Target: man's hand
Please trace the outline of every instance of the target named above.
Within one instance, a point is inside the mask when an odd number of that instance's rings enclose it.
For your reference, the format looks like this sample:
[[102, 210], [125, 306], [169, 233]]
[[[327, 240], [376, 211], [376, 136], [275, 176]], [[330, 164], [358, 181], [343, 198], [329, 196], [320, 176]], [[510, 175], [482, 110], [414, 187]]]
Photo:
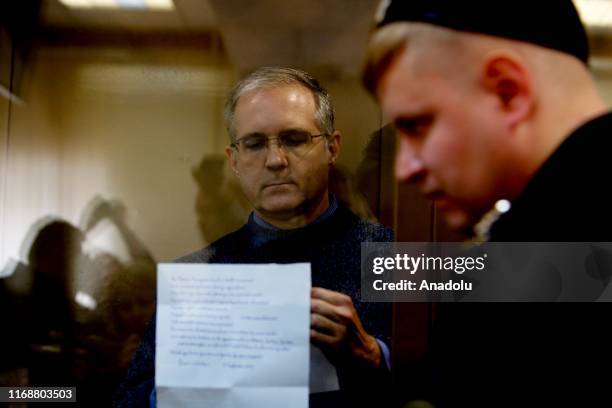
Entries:
[[365, 331], [355, 309], [351, 298], [343, 294], [326, 289], [316, 287], [311, 289], [311, 342], [320, 348], [334, 365], [364, 365], [377, 368], [381, 365], [381, 352], [376, 339]]

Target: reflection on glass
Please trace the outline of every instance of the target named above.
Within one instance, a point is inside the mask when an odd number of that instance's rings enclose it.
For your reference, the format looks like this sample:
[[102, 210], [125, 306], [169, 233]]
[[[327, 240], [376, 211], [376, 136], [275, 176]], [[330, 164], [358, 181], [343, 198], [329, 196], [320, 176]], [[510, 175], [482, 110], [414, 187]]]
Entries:
[[195, 207], [199, 230], [205, 243], [210, 243], [242, 226], [246, 220], [251, 208], [242, 191], [236, 177], [230, 172], [225, 155], [207, 155], [202, 158], [198, 166], [191, 171], [198, 188]]
[[[45, 217], [33, 225], [25, 241], [27, 261], [16, 265], [9, 276], [0, 281], [3, 324], [11, 328], [11, 336], [3, 342], [1, 351], [0, 384], [11, 385], [19, 384], [33, 386], [78, 386], [79, 402], [109, 405], [115, 388], [124, 375], [129, 361], [143, 334], [154, 308], [155, 286], [155, 262], [124, 222], [120, 205], [95, 198], [84, 215], [85, 231], [64, 220]], [[117, 246], [125, 249], [122, 254], [123, 260], [105, 248], [90, 242], [92, 232], [101, 224], [113, 232], [112, 237]], [[99, 241], [102, 233], [98, 228], [96, 237]]]
[[[273, 61], [253, 57], [264, 54], [241, 37], [231, 41], [241, 45], [239, 57], [231, 59], [253, 65], [231, 65], [227, 50], [233, 49], [215, 15], [232, 15], [243, 6], [224, 2], [150, 1], [140, 3], [173, 4], [174, 8], [155, 12], [146, 9], [72, 8], [57, 0], [19, 0], [0, 10], [0, 205], [0, 323], [7, 329], [0, 338], [0, 385], [69, 385], [78, 387], [78, 406], [108, 406], [155, 306], [155, 260], [168, 261], [211, 242], [243, 225], [251, 209], [222, 153], [228, 142], [222, 123], [223, 102], [237, 75]], [[327, 75], [345, 112], [338, 115], [347, 134], [346, 166], [335, 170], [329, 183], [337, 198], [363, 218], [373, 219], [371, 208], [355, 188], [359, 183], [352, 174], [368, 129], [378, 126], [379, 112], [361, 101], [367, 97], [354, 78], [335, 77], [333, 69]], [[277, 47], [265, 45], [277, 54], [295, 55], [293, 45]], [[280, 7], [264, 9], [258, 5], [251, 11], [268, 17]], [[35, 15], [40, 15], [40, 25], [34, 27]], [[252, 21], [262, 26], [255, 13]]]

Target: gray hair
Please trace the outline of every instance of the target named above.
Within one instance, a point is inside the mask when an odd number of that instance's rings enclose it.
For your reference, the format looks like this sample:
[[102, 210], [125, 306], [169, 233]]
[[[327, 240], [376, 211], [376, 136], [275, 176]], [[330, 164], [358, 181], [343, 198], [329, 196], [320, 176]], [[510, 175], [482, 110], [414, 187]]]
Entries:
[[334, 112], [331, 97], [315, 78], [303, 71], [297, 69], [281, 67], [262, 67], [253, 72], [236, 84], [232, 90], [225, 104], [224, 111], [224, 121], [231, 140], [234, 141], [236, 137], [233, 125], [236, 106], [240, 97], [247, 93], [252, 91], [290, 85], [299, 85], [304, 87], [311, 91], [315, 102], [315, 110], [314, 119], [318, 128], [327, 135], [331, 135], [334, 131]]

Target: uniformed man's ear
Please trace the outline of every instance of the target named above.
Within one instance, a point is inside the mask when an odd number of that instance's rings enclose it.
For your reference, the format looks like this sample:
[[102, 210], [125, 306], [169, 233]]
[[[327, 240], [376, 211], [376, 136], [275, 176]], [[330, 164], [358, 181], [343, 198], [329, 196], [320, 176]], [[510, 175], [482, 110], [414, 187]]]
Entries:
[[234, 173], [237, 175], [239, 174], [237, 167], [237, 160], [236, 156], [237, 152], [236, 151], [233, 147], [229, 146], [225, 148], [225, 152], [228, 159], [229, 164]]
[[335, 164], [338, 158], [340, 152], [341, 146], [341, 131], [336, 130], [328, 137], [327, 142], [327, 147], [330, 153], [329, 164]]
[[521, 122], [531, 114], [534, 103], [534, 93], [533, 84], [528, 71], [519, 58], [509, 54], [498, 52], [487, 58], [482, 66], [482, 82], [486, 89], [496, 96], [509, 126], [513, 127]]

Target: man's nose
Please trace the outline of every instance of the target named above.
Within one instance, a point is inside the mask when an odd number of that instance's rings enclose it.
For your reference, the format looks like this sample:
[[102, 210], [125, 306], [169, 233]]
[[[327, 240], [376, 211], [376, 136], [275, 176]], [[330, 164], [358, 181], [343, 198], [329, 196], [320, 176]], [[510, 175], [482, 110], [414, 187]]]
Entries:
[[397, 149], [395, 161], [395, 176], [398, 181], [404, 183], [421, 181], [424, 178], [426, 171], [423, 161], [419, 157], [415, 149], [408, 141], [400, 139]]
[[286, 167], [288, 164], [287, 158], [287, 154], [277, 140], [270, 139], [268, 142], [266, 154], [266, 167], [272, 169], [276, 169]]

